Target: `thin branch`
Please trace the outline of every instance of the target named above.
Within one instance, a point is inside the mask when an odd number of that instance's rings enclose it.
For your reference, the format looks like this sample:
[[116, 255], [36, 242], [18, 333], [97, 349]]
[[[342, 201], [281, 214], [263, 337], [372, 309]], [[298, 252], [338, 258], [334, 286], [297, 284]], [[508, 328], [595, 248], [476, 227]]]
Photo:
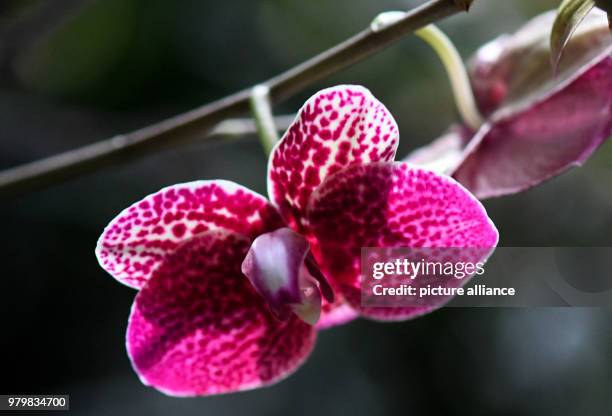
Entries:
[[[249, 134], [257, 134], [258, 130], [257, 123], [252, 118], [238, 118], [234, 119], [229, 119], [220, 123], [209, 133], [208, 137], [219, 136], [228, 137], [237, 136], [241, 136]], [[283, 115], [274, 117], [274, 125], [279, 132], [283, 132], [288, 128], [295, 118], [295, 114], [291, 115]]]
[[[6, 196], [46, 186], [118, 162], [125, 162], [151, 152], [183, 144], [203, 137], [220, 122], [248, 111], [251, 87], [201, 107], [124, 135], [118, 136], [55, 156], [6, 170], [0, 173], [0, 195]], [[405, 17], [377, 31], [368, 28], [330, 49], [291, 69], [261, 84], [269, 88], [272, 102], [278, 103], [304, 88], [369, 56], [384, 49], [419, 28], [465, 10], [463, 2], [459, 0], [432, 0], [406, 13]]]

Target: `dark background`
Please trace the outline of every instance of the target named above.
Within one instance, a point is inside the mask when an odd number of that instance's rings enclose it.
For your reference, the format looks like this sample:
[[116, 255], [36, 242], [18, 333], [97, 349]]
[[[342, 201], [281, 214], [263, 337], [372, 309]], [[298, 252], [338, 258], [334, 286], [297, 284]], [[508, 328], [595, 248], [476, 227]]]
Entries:
[[[254, 136], [231, 141], [197, 144], [144, 158], [128, 165], [118, 165], [26, 196], [0, 200], [0, 393], [70, 393], [72, 414], [222, 415], [231, 414], [274, 415], [378, 414], [477, 415], [610, 415], [612, 407], [612, 309], [444, 309], [417, 320], [389, 325], [361, 320], [321, 333], [313, 355], [295, 375], [271, 388], [217, 397], [188, 399], [171, 398], [141, 385], [126, 356], [124, 344], [126, 321], [135, 291], [118, 284], [98, 266], [94, 254], [95, 243], [104, 226], [124, 207], [165, 185], [198, 179], [228, 178], [265, 194], [265, 157]], [[369, 0], [299, 1], [205, 0], [107, 0], [89, 1], [1, 0], [0, 5], [0, 168], [5, 168], [134, 129], [238, 90], [294, 65], [365, 27], [379, 11], [408, 8], [418, 2]], [[487, 201], [486, 205], [501, 234], [501, 245], [565, 246], [612, 246], [612, 143], [608, 143], [584, 166], [523, 194]], [[433, 52], [412, 36], [398, 45], [309, 89], [278, 108], [279, 114], [295, 112], [306, 98], [320, 88], [340, 83], [365, 84], [395, 115], [403, 135], [399, 155], [438, 136], [456, 117], [446, 77]], [[441, 24], [466, 58], [481, 44], [500, 33], [513, 30], [534, 14], [556, 6], [558, 1], [479, 1], [468, 15], [455, 16]]]

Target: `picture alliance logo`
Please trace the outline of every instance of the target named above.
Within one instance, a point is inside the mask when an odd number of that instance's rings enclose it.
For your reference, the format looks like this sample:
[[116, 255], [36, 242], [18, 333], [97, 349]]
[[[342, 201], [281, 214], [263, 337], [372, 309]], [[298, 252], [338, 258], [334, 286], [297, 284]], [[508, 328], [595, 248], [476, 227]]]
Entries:
[[512, 287], [489, 287], [484, 284], [478, 284], [467, 288], [461, 287], [439, 285], [435, 286], [430, 285], [424, 286], [413, 286], [405, 284], [391, 287], [386, 287], [381, 284], [377, 284], [372, 287], [372, 294], [375, 296], [403, 296], [423, 299], [433, 297], [475, 296], [514, 296], [516, 293], [516, 289]]

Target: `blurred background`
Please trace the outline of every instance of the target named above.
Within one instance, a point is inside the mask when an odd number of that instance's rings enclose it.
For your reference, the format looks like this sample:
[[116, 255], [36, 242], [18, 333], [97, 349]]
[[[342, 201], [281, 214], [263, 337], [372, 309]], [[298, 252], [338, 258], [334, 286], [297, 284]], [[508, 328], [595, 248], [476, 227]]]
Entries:
[[[444, 309], [410, 322], [382, 325], [362, 320], [321, 333], [313, 355], [296, 374], [272, 388], [211, 398], [175, 399], [141, 385], [125, 354], [124, 339], [127, 318], [135, 291], [118, 284], [98, 266], [94, 254], [95, 243], [104, 226], [124, 207], [163, 186], [198, 179], [228, 178], [264, 194], [266, 158], [255, 138], [247, 136], [230, 141], [195, 144], [149, 156], [128, 165], [117, 165], [41, 191], [0, 201], [1, 234], [0, 311], [0, 393], [70, 394], [72, 414], [223, 415], [416, 414], [439, 415], [608, 415], [612, 413], [612, 309]], [[368, 0], [300, 1], [205, 0], [1, 0], [0, 5], [0, 168], [6, 168], [137, 128], [213, 100], [275, 74], [339, 42], [363, 28], [381, 11], [410, 8], [419, 1]], [[608, 142], [586, 165], [523, 194], [485, 202], [501, 233], [501, 246], [612, 246], [612, 143]], [[356, 83], [366, 85], [395, 114], [402, 135], [399, 156], [437, 136], [457, 118], [444, 71], [431, 49], [412, 36], [395, 46], [312, 87], [277, 108], [279, 114], [293, 113], [316, 90], [339, 83]], [[458, 15], [440, 23], [466, 59], [481, 44], [503, 32], [513, 31], [530, 17], [559, 4], [556, 0], [479, 1], [468, 15]]]

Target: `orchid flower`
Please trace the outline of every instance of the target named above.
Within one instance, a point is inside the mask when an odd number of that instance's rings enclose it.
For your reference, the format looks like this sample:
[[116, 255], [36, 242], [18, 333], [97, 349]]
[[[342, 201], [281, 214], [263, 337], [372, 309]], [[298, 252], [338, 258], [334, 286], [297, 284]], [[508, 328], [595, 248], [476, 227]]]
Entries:
[[480, 128], [474, 129], [465, 124], [451, 127], [449, 131], [431, 144], [408, 155], [406, 161], [450, 174], [479, 198], [494, 197], [523, 191], [584, 162], [612, 133], [612, 39], [605, 14], [595, 8], [579, 26], [566, 48], [558, 69], [554, 74], [550, 66], [549, 34], [555, 17], [554, 11], [537, 16], [514, 34], [500, 37], [482, 47], [472, 60], [469, 71], [477, 105], [486, 119]]
[[305, 103], [291, 126], [271, 152], [268, 169], [268, 192], [270, 200], [237, 184], [223, 180], [199, 181], [170, 186], [128, 207], [109, 223], [99, 240], [96, 253], [102, 267], [120, 282], [139, 290], [134, 301], [127, 329], [127, 349], [134, 368], [144, 383], [170, 395], [186, 396], [225, 393], [272, 384], [290, 374], [306, 359], [314, 346], [317, 330], [344, 323], [358, 316], [382, 320], [410, 319], [440, 306], [393, 308], [362, 308], [359, 301], [360, 247], [481, 247], [494, 249], [499, 235], [480, 202], [452, 178], [404, 163], [393, 163], [399, 138], [397, 125], [388, 110], [363, 86], [340, 86], [320, 91]]

